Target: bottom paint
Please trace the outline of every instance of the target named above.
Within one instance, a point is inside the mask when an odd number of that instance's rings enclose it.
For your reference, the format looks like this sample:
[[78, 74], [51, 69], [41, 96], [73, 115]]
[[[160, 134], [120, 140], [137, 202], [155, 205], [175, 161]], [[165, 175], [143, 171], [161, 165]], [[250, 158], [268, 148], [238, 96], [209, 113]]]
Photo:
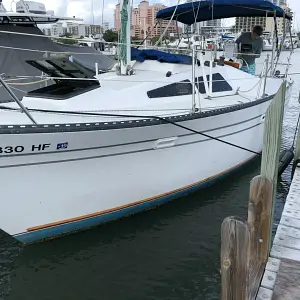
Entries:
[[150, 201], [144, 202], [111, 212], [88, 218], [55, 226], [51, 226], [46, 228], [41, 229], [27, 232], [12, 236], [24, 244], [28, 244], [45, 240], [53, 238], [57, 238], [64, 235], [94, 227], [101, 224], [137, 213], [163, 204], [167, 202], [177, 198], [182, 197], [192, 192], [197, 190], [211, 185], [222, 178], [237, 170], [257, 157], [257, 155], [249, 160], [231, 169], [224, 173], [218, 175], [213, 178], [190, 187], [185, 188], [165, 196], [159, 197]]

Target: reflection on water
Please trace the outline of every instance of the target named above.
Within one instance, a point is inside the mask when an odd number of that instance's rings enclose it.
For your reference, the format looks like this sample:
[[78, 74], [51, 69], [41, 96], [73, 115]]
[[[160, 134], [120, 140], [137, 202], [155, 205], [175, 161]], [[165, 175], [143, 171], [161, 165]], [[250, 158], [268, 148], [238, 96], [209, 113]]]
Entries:
[[13, 239], [7, 234], [0, 230], [0, 286], [0, 299], [2, 299], [6, 296], [8, 296], [11, 290], [10, 281], [10, 277], [11, 273], [15, 266], [16, 259], [23, 249], [22, 245], [18, 242]]
[[[249, 185], [250, 180], [259, 173], [260, 161], [255, 159], [252, 163], [211, 187], [175, 201], [159, 208], [146, 212], [87, 231], [49, 242], [22, 248], [8, 236], [1, 236], [0, 258], [0, 295], [8, 294], [7, 300], [18, 300], [22, 299], [41, 300], [53, 299], [58, 300], [67, 300], [97, 299], [112, 300], [118, 299], [127, 300], [156, 299], [184, 300], [199, 299], [219, 299], [220, 277], [219, 271], [220, 227], [224, 218], [231, 215], [246, 216], [247, 212]], [[292, 101], [285, 120], [283, 143], [285, 147], [291, 146], [294, 130], [299, 107], [297, 102], [299, 77], [295, 77], [296, 82]], [[290, 170], [288, 168], [278, 186], [275, 223], [278, 223], [290, 182]], [[293, 72], [297, 71], [297, 65], [293, 65]], [[300, 53], [296, 53], [295, 62]]]

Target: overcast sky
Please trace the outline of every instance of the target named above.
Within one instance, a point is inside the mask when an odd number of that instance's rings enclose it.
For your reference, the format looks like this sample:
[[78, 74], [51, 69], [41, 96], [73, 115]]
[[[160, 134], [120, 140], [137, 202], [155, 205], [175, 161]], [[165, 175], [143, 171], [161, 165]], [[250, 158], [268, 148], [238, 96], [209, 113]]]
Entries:
[[[79, 18], [83, 18], [86, 23], [92, 23], [93, 17], [92, 11], [94, 11], [95, 24], [101, 24], [102, 17], [102, 13], [103, 1], [104, 3], [104, 10], [103, 8], [104, 21], [109, 21], [112, 28], [114, 26], [113, 21], [113, 14], [115, 5], [117, 4], [119, 0], [53, 0], [35, 0], [35, 1], [44, 3], [47, 10], [54, 10], [57, 16], [66, 16], [71, 17], [75, 16]], [[295, 29], [300, 29], [300, 0], [288, 0], [289, 5], [295, 13], [294, 24]], [[159, 2], [169, 6], [176, 4], [178, 0], [150, 0], [150, 2], [155, 3]], [[13, 1], [14, 0], [3, 0], [5, 7], [9, 10]], [[137, 6], [140, 1], [138, 0], [133, 0], [134, 6]], [[185, 2], [185, 0], [180, 1]]]

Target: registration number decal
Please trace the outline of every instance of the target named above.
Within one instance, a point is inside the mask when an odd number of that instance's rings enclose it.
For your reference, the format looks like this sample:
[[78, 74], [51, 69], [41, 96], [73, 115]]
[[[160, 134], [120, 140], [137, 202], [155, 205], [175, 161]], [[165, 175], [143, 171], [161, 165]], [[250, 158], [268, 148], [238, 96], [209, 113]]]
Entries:
[[59, 150], [60, 151], [64, 150], [68, 148], [68, 142], [64, 142], [62, 143], [54, 144], [52, 148], [50, 143], [42, 144], [37, 144], [26, 147], [21, 145], [15, 146], [0, 146], [0, 155], [3, 154], [16, 154], [24, 152], [43, 152], [47, 150], [51, 150], [51, 148], [55, 151]]
[[0, 154], [7, 153], [5, 154], [16, 153], [20, 153], [24, 151], [25, 150], [24, 146], [17, 146], [13, 147], [11, 146], [7, 146], [5, 147], [0, 147]]

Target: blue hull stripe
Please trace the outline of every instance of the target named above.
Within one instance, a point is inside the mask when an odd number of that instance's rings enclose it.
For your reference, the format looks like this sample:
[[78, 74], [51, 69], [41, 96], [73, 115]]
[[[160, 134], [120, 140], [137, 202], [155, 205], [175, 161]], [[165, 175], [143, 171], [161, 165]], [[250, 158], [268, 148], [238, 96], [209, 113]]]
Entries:
[[72, 222], [37, 230], [15, 235], [13, 237], [25, 244], [28, 244], [41, 241], [68, 234], [74, 232], [90, 228], [112, 220], [118, 219], [132, 214], [140, 212], [165, 203], [172, 200], [186, 195], [201, 188], [209, 186], [233, 172], [237, 170], [246, 164], [250, 162], [253, 158], [239, 165], [225, 173], [224, 173], [205, 182], [200, 183], [196, 185], [153, 200], [141, 203], [125, 208], [116, 211], [110, 212], [105, 214], [84, 219]]

